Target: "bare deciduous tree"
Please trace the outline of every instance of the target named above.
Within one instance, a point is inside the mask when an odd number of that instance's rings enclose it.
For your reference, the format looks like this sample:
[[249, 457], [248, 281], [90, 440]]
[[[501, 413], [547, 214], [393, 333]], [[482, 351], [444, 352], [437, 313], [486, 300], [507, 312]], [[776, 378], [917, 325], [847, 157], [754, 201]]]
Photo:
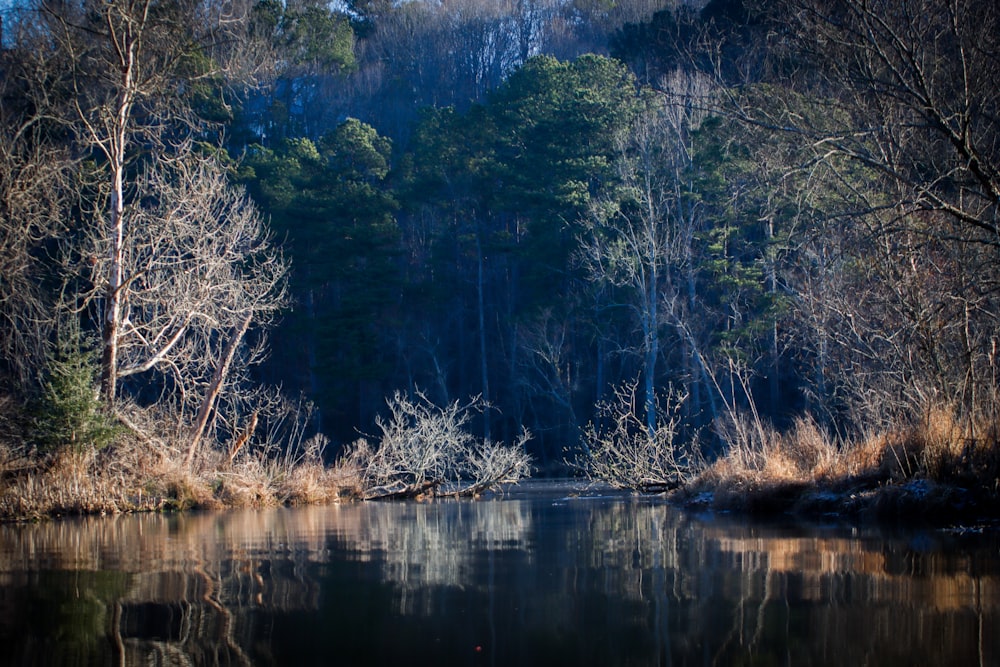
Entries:
[[33, 25], [56, 61], [64, 64], [55, 77], [34, 77], [35, 88], [50, 88], [68, 107], [49, 113], [53, 124], [69, 131], [77, 153], [91, 159], [77, 201], [83, 229], [67, 241], [70, 260], [81, 263], [85, 287], [82, 303], [70, 304], [90, 313], [101, 334], [101, 395], [109, 408], [126, 386], [128, 395], [175, 406], [178, 431], [169, 437], [185, 447], [187, 465], [191, 467], [204, 435], [216, 420], [224, 391], [261, 352], [243, 344], [252, 327], [265, 324], [284, 302], [286, 262], [271, 245], [266, 225], [242, 191], [232, 188], [221, 164], [195, 143], [208, 137], [212, 125], [194, 111], [195, 104], [214, 94], [225, 107], [224, 78], [250, 75], [266, 52], [249, 48], [249, 3], [204, 1], [117, 0], [69, 5], [52, 0], [34, 0]]
[[886, 219], [889, 225], [896, 226], [912, 211], [937, 211], [945, 213], [924, 231], [951, 240], [1000, 245], [1000, 227], [997, 210], [1000, 200], [1000, 122], [993, 110], [1000, 104], [1000, 91], [995, 83], [1000, 70], [997, 53], [1000, 30], [1000, 8], [994, 3], [971, 0], [919, 0], [911, 3], [898, 0], [788, 0], [783, 4], [794, 17], [796, 47], [812, 61], [820, 91], [833, 91], [835, 105], [846, 112], [825, 115], [836, 122], [820, 125], [810, 122], [822, 116], [800, 117], [783, 126], [809, 137], [818, 156], [838, 155], [866, 165], [893, 187], [899, 197], [898, 217]]
[[[1000, 70], [997, 58], [1000, 11], [994, 3], [965, 0], [903, 2], [896, 0], [788, 0], [782, 3], [799, 67], [795, 89], [741, 108], [744, 118], [759, 127], [772, 128], [798, 144], [798, 164], [788, 166], [787, 178], [804, 185], [812, 201], [805, 204], [817, 217], [816, 234], [798, 245], [798, 268], [788, 275], [802, 325], [808, 324], [816, 372], [815, 389], [863, 422], [887, 424], [945, 402], [971, 414], [997, 410], [996, 322], [999, 318], [997, 259], [1000, 246], [1000, 124], [993, 110], [1000, 101], [996, 80]], [[818, 274], [820, 267], [837, 270], [836, 276]]]
[[72, 198], [70, 186], [76, 162], [68, 149], [58, 141], [58, 124], [52, 119], [59, 113], [59, 100], [45, 80], [54, 76], [63, 64], [53, 54], [30, 21], [8, 13], [6, 17], [19, 19], [5, 23], [5, 45], [13, 45], [0, 53], [0, 165], [0, 322], [0, 352], [15, 380], [22, 384], [34, 383], [43, 364], [51, 327], [56, 318], [53, 309], [55, 298], [42, 287], [46, 280], [57, 280], [52, 269], [56, 261], [46, 262], [46, 247], [65, 227]]
[[174, 3], [155, 0], [114, 0], [73, 6], [53, 0], [37, 0], [38, 13], [52, 42], [68, 66], [63, 89], [74, 111], [68, 121], [75, 130], [82, 152], [100, 157], [101, 182], [92, 225], [107, 242], [102, 249], [108, 259], [99, 263], [104, 273], [96, 278], [101, 290], [102, 392], [109, 405], [114, 403], [123, 363], [119, 339], [128, 335], [124, 299], [128, 290], [126, 268], [129, 240], [136, 226], [129, 218], [145, 193], [132, 180], [136, 159], [149, 150], [166, 157], [171, 143], [203, 126], [190, 110], [191, 86], [225, 70], [227, 53], [236, 51], [246, 24], [246, 8], [239, 3], [191, 2]]
[[[284, 302], [287, 264], [271, 245], [268, 230], [260, 214], [242, 191], [230, 185], [223, 170], [213, 159], [189, 153], [146, 169], [135, 183], [144, 196], [131, 212], [132, 225], [120, 248], [121, 282], [117, 294], [121, 316], [115, 339], [117, 354], [116, 376], [120, 382], [141, 374], [159, 375], [159, 385], [176, 394], [182, 423], [190, 424], [187, 459], [190, 466], [219, 395], [233, 371], [233, 364], [246, 365], [255, 362], [255, 353], [236, 355], [251, 325], [266, 325]], [[106, 296], [101, 283], [115, 257], [107, 248], [117, 242], [92, 229], [88, 250], [93, 300], [101, 306]]]
[[690, 349], [688, 357], [693, 367], [703, 368], [702, 342], [693, 335], [693, 309], [685, 307], [695, 300], [693, 274], [696, 259], [692, 256], [694, 237], [701, 223], [698, 199], [691, 190], [692, 135], [705, 116], [693, 103], [708, 93], [706, 79], [678, 74], [677, 79], [664, 87], [668, 93], [663, 97], [651, 94], [635, 120], [617, 139], [616, 173], [620, 187], [593, 205], [578, 256], [594, 281], [604, 281], [624, 290], [639, 327], [647, 426], [651, 434], [655, 428], [657, 377], [663, 324], [674, 326]]

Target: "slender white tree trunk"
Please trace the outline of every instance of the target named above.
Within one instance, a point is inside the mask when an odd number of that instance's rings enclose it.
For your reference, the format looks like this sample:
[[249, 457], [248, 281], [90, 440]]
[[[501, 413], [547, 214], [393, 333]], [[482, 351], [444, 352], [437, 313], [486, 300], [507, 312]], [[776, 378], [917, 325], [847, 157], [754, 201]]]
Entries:
[[114, 130], [108, 142], [108, 156], [110, 164], [111, 182], [109, 221], [110, 241], [110, 263], [104, 311], [101, 389], [108, 406], [114, 404], [118, 377], [118, 343], [123, 316], [121, 295], [123, 280], [123, 251], [125, 234], [124, 173], [126, 162], [127, 131], [132, 110], [134, 89], [135, 45], [130, 40], [122, 52], [122, 85], [113, 126]]
[[644, 351], [644, 395], [647, 430], [651, 438], [656, 434], [656, 364], [659, 353], [659, 338], [657, 328], [657, 304], [658, 292], [656, 288], [656, 273], [655, 269], [651, 272], [650, 283], [647, 287], [645, 296], [647, 303], [642, 317], [645, 338]]
[[486, 407], [483, 414], [484, 424], [484, 438], [488, 443], [491, 439], [491, 434], [489, 410], [490, 394], [485, 327], [484, 280], [484, 262], [480, 239], [477, 232], [476, 242], [478, 261], [477, 291], [479, 335], [482, 382], [483, 403]]

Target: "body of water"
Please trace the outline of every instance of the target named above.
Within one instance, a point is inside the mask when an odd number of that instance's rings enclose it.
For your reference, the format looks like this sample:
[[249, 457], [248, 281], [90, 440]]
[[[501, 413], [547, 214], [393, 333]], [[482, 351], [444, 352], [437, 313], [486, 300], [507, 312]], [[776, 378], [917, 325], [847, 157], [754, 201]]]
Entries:
[[839, 525], [760, 523], [722, 515], [696, 515], [673, 508], [658, 499], [575, 489], [569, 485], [530, 482], [495, 500], [357, 504], [217, 513], [153, 514], [0, 526], [0, 665], [547, 665], [1000, 665], [1000, 536], [973, 530], [884, 530]]

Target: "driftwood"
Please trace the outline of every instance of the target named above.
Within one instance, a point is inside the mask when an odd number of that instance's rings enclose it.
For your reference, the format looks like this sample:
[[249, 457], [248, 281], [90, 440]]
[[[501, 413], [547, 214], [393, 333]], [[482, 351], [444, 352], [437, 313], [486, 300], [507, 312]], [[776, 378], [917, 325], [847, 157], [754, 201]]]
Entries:
[[445, 495], [456, 497], [477, 497], [482, 493], [504, 483], [516, 482], [519, 477], [515, 472], [521, 463], [514, 461], [498, 475], [485, 479], [479, 480], [467, 487], [458, 489]]
[[643, 493], [655, 494], [658, 493], [664, 493], [676, 490], [682, 486], [682, 481], [679, 479], [667, 481], [657, 482], [641, 483], [637, 489]]
[[408, 485], [401, 487], [394, 485], [386, 487], [378, 487], [370, 489], [364, 494], [364, 500], [402, 500], [419, 498], [436, 495], [437, 489], [441, 486], [442, 482], [438, 480], [425, 480], [425, 481]]
[[513, 466], [500, 477], [477, 481], [466, 486], [448, 490], [441, 490], [445, 483], [440, 480], [429, 480], [404, 486], [394, 485], [373, 488], [368, 490], [364, 495], [364, 500], [396, 500], [419, 499], [430, 497], [475, 498], [487, 491], [503, 483], [517, 481], [512, 475], [515, 471]]

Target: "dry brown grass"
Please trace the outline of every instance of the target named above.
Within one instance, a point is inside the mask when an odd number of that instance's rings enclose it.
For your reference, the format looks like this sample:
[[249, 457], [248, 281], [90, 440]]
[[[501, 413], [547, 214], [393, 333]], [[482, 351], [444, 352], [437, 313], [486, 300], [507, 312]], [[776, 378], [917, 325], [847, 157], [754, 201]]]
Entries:
[[283, 481], [281, 493], [285, 503], [294, 505], [305, 504], [324, 504], [350, 498], [361, 498], [359, 471], [350, 469], [339, 463], [327, 467], [319, 463], [304, 463], [294, 468]]
[[304, 443], [300, 451], [283, 453], [268, 447], [244, 449], [232, 461], [221, 460], [213, 466], [209, 466], [217, 490], [216, 494], [226, 506], [263, 506], [330, 503], [347, 498], [359, 497], [360, 471], [340, 460], [329, 467], [324, 462], [322, 455], [328, 441], [322, 436], [316, 436]]
[[[710, 492], [716, 506], [745, 509], [791, 510], [826, 493], [822, 504], [824, 511], [859, 503], [876, 510], [898, 514], [921, 510], [921, 503], [942, 511], [957, 504], [970, 507], [996, 507], [1000, 499], [1000, 423], [994, 418], [958, 418], [958, 411], [936, 406], [925, 411], [919, 419], [888, 432], [870, 434], [850, 442], [840, 442], [826, 433], [811, 419], [801, 418], [785, 433], [746, 420], [733, 424], [724, 435], [730, 445], [725, 455], [714, 461], [685, 492], [689, 495]], [[830, 493], [840, 494], [840, 501], [829, 500]]]
[[32, 467], [8, 478], [0, 492], [0, 516], [7, 518], [32, 519], [50, 515], [118, 512], [142, 505], [138, 497], [130, 499], [130, 488], [125, 479], [100, 465], [98, 453], [91, 451], [81, 452], [65, 451], [36, 461]]
[[970, 485], [979, 484], [990, 486], [996, 491], [1000, 481], [1000, 424], [995, 417], [975, 417], [959, 418], [954, 410], [938, 408], [926, 412], [920, 420], [905, 432], [905, 437], [899, 448], [905, 458], [906, 467], [915, 467], [919, 474], [935, 482]]
[[359, 486], [357, 472], [347, 465], [324, 466], [319, 448], [315, 447], [295, 456], [278, 455], [266, 448], [247, 449], [231, 462], [226, 453], [216, 449], [204, 452], [190, 470], [184, 464], [184, 452], [181, 447], [125, 435], [111, 446], [101, 451], [74, 452], [69, 450], [50, 455], [12, 453], [10, 445], [0, 445], [0, 519], [21, 520], [63, 515], [233, 507], [258, 507], [306, 503], [327, 503], [351, 496]]
[[716, 480], [738, 479], [747, 484], [756, 485], [768, 483], [794, 483], [811, 482], [829, 475], [839, 457], [839, 447], [833, 438], [827, 434], [809, 417], [798, 418], [789, 431], [783, 433], [769, 426], [739, 419], [722, 434], [729, 444], [726, 454], [715, 461], [703, 475]]

